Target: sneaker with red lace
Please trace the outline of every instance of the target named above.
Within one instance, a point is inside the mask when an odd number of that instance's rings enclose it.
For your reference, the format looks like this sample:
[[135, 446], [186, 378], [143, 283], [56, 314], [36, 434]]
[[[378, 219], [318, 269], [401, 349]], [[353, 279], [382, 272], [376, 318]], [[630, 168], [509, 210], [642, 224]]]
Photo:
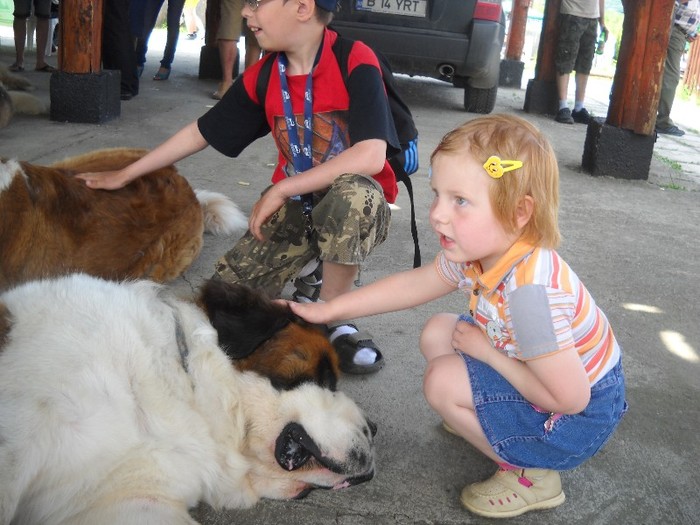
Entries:
[[562, 490], [560, 476], [557, 471], [531, 468], [527, 469], [505, 469], [501, 468], [488, 480], [466, 486], [461, 493], [461, 502], [464, 507], [471, 512], [478, 515], [493, 518], [505, 518], [517, 516], [529, 511], [553, 508], [562, 504], [566, 497]]

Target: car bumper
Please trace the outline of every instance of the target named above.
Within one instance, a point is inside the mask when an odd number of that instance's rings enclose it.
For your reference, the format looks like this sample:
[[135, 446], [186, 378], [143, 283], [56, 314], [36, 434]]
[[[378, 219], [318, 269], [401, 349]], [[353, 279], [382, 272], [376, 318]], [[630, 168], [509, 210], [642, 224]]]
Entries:
[[468, 77], [469, 84], [478, 87], [491, 87], [498, 84], [500, 56], [505, 30], [503, 25], [496, 22], [474, 21], [470, 35], [456, 33], [452, 35], [442, 32], [425, 29], [420, 31], [403, 29], [399, 27], [374, 24], [370, 28], [365, 24], [339, 21], [332, 24], [333, 28], [346, 37], [362, 41], [379, 50], [388, 58], [395, 72], [413, 75], [423, 75], [450, 81], [454, 79], [458, 82]]

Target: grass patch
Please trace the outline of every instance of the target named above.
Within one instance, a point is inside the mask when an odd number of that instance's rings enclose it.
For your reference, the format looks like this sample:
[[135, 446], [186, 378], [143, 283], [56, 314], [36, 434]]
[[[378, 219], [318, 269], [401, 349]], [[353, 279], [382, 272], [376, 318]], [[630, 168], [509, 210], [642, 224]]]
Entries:
[[676, 161], [660, 155], [655, 155], [660, 161], [669, 166], [674, 170], [677, 171], [682, 171], [682, 167], [680, 163]]

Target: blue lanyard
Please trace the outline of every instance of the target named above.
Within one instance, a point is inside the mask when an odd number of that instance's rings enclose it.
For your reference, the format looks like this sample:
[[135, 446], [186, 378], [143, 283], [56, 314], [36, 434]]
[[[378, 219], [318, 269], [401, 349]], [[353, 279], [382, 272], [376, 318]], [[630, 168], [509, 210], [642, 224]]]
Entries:
[[285, 53], [278, 53], [278, 67], [280, 78], [282, 101], [285, 114], [286, 126], [294, 169], [296, 173], [301, 173], [313, 167], [312, 147], [313, 132], [312, 128], [313, 110], [312, 80], [313, 70], [308, 74], [304, 96], [304, 143], [300, 145], [296, 119], [293, 111], [286, 73], [288, 62]]

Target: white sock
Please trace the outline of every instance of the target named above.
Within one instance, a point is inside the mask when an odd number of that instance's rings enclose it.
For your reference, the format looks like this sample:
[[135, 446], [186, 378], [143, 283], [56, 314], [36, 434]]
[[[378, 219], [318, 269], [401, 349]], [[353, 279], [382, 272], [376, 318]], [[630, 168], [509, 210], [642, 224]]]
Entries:
[[[373, 348], [363, 347], [356, 352], [353, 358], [353, 364], [364, 366], [370, 365], [375, 363], [377, 358], [377, 353]], [[342, 335], [356, 333], [358, 330], [351, 326], [346, 324], [344, 325], [339, 325], [332, 328], [332, 332], [329, 339], [331, 343], [338, 337]]]
[[583, 109], [584, 108], [584, 104], [583, 101], [576, 101], [574, 107], [574, 111], [579, 111]]
[[560, 100], [559, 103], [559, 107], [560, 111], [562, 109], [568, 108], [568, 104], [566, 100]]

